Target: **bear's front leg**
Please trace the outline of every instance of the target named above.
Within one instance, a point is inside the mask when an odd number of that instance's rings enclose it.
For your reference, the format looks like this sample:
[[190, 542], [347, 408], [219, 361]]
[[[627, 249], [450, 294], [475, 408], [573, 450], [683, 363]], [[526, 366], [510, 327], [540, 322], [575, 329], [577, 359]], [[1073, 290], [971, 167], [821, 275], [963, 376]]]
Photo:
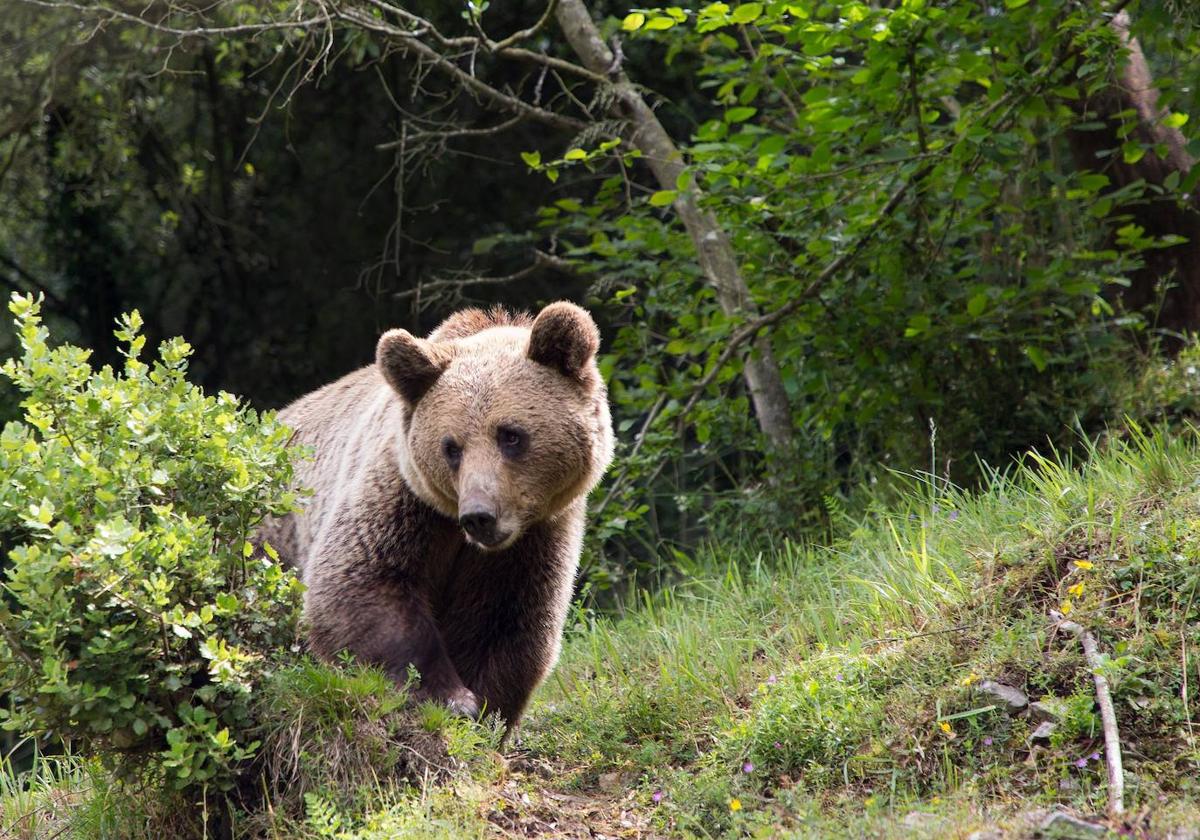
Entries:
[[321, 658], [331, 661], [342, 651], [348, 651], [361, 661], [381, 666], [387, 675], [401, 687], [409, 686], [411, 668], [420, 676], [416, 688], [408, 687], [415, 700], [434, 700], [444, 703], [457, 714], [477, 718], [482, 706], [480, 698], [465, 685], [447, 653], [446, 647], [419, 589], [414, 583], [397, 574], [384, 577], [371, 571], [371, 563], [336, 562], [320, 559], [308, 566], [305, 613], [309, 628], [311, 649]]
[[532, 694], [556, 663], [561, 645], [561, 637], [570, 602], [578, 557], [579, 527], [565, 528], [544, 523], [533, 526], [514, 546], [499, 552], [484, 552], [467, 545], [460, 554], [456, 576], [448, 592], [445, 610], [438, 615], [450, 657], [465, 683], [482, 699], [485, 713], [498, 713], [511, 728], [516, 726]]

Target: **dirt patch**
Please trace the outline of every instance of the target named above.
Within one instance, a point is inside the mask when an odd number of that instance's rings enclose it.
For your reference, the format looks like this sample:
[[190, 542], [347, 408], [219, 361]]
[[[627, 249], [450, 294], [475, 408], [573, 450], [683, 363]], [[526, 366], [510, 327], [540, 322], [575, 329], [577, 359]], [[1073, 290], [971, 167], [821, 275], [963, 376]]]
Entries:
[[545, 779], [518, 773], [512, 776], [498, 788], [496, 798], [484, 816], [499, 832], [499, 836], [517, 838], [587, 838], [591, 840], [613, 840], [617, 839], [654, 840], [666, 837], [652, 827], [650, 818], [634, 791], [608, 794], [602, 791], [563, 792], [547, 787]]

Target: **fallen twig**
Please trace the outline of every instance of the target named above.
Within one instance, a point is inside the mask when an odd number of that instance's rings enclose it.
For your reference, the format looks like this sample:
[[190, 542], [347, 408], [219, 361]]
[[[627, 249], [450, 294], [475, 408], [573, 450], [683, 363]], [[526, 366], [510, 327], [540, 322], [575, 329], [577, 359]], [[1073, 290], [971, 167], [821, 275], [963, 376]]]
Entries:
[[1059, 627], [1073, 634], [1081, 643], [1087, 663], [1093, 675], [1097, 702], [1100, 708], [1105, 745], [1108, 780], [1108, 816], [1118, 816], [1124, 813], [1124, 780], [1119, 733], [1109, 684], [1102, 672], [1102, 660], [1095, 637], [1078, 623], [1066, 619], [1063, 614], [1051, 609], [1050, 614]]
[[982, 622], [974, 622], [940, 630], [922, 632], [901, 636], [876, 638], [865, 641], [863, 645], [873, 645], [887, 643], [905, 642], [920, 638], [949, 634], [963, 631], [977, 626]]

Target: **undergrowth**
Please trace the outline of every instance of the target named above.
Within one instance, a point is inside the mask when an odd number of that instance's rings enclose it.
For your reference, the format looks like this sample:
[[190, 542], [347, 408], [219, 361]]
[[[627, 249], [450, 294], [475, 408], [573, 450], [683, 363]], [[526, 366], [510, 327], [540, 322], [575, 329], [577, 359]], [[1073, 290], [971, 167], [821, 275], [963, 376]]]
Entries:
[[[269, 683], [259, 802], [234, 828], [243, 836], [369, 838], [408, 836], [586, 836], [586, 829], [663, 836], [966, 836], [986, 826], [1011, 837], [1031, 836], [1038, 810], [1063, 805], [1085, 814], [1102, 813], [1107, 798], [1102, 743], [1091, 678], [1074, 637], [1055, 629], [1048, 611], [1061, 609], [1096, 633], [1106, 657], [1125, 754], [1129, 833], [1155, 838], [1200, 819], [1196, 785], [1200, 620], [1200, 447], [1192, 431], [1171, 437], [1133, 427], [1077, 464], [1062, 456], [1030, 456], [1011, 471], [994, 473], [983, 491], [969, 494], [928, 476], [909, 477], [902, 497], [840, 522], [841, 537], [826, 547], [783, 542], [764, 550], [737, 538], [714, 543], [698, 558], [690, 580], [603, 615], [580, 606], [572, 617], [560, 666], [541, 690], [513, 745], [499, 752], [499, 732], [449, 718], [435, 707], [407, 711], [375, 672], [299, 663]], [[43, 758], [20, 783], [7, 773], [0, 797], [0, 829], [13, 837], [131, 837], [163, 815], [93, 767], [72, 758]], [[986, 679], [1017, 688], [1055, 717], [1049, 738], [1033, 739], [1039, 717], [1007, 711], [980, 688]]]

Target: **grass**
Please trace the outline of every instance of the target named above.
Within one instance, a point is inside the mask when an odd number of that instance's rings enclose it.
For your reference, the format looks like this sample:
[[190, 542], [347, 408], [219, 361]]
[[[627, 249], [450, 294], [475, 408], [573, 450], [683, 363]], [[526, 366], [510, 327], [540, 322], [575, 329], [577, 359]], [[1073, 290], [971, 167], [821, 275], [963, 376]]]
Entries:
[[[404, 712], [377, 674], [300, 664], [284, 673], [267, 695], [273, 705], [258, 778], [266, 794], [237, 827], [245, 836], [374, 838], [407, 837], [586, 836], [589, 829], [613, 836], [963, 837], [986, 827], [1010, 837], [1030, 837], [1042, 810], [1060, 805], [1088, 815], [1104, 811], [1103, 746], [1088, 673], [1075, 639], [1052, 628], [1047, 611], [1061, 608], [1096, 633], [1108, 658], [1126, 762], [1129, 822], [1144, 837], [1200, 823], [1198, 664], [1200, 604], [1200, 448], [1192, 432], [1172, 438], [1135, 429], [1079, 463], [1034, 455], [975, 494], [917, 477], [894, 500], [841, 523], [842, 536], [828, 547], [781, 542], [765, 550], [732, 540], [710, 546], [689, 581], [640, 599], [615, 616], [577, 609], [568, 628], [562, 661], [525, 720], [517, 748], [497, 753], [497, 732], [451, 719], [432, 708]], [[137, 836], [128, 826], [154, 824], [155, 815], [92, 763], [41, 757], [29, 777], [0, 774], [0, 835], [24, 838]], [[999, 710], [978, 688], [983, 678], [1004, 682], [1057, 710], [1058, 723], [1048, 742], [1030, 740], [1035, 721]]]

